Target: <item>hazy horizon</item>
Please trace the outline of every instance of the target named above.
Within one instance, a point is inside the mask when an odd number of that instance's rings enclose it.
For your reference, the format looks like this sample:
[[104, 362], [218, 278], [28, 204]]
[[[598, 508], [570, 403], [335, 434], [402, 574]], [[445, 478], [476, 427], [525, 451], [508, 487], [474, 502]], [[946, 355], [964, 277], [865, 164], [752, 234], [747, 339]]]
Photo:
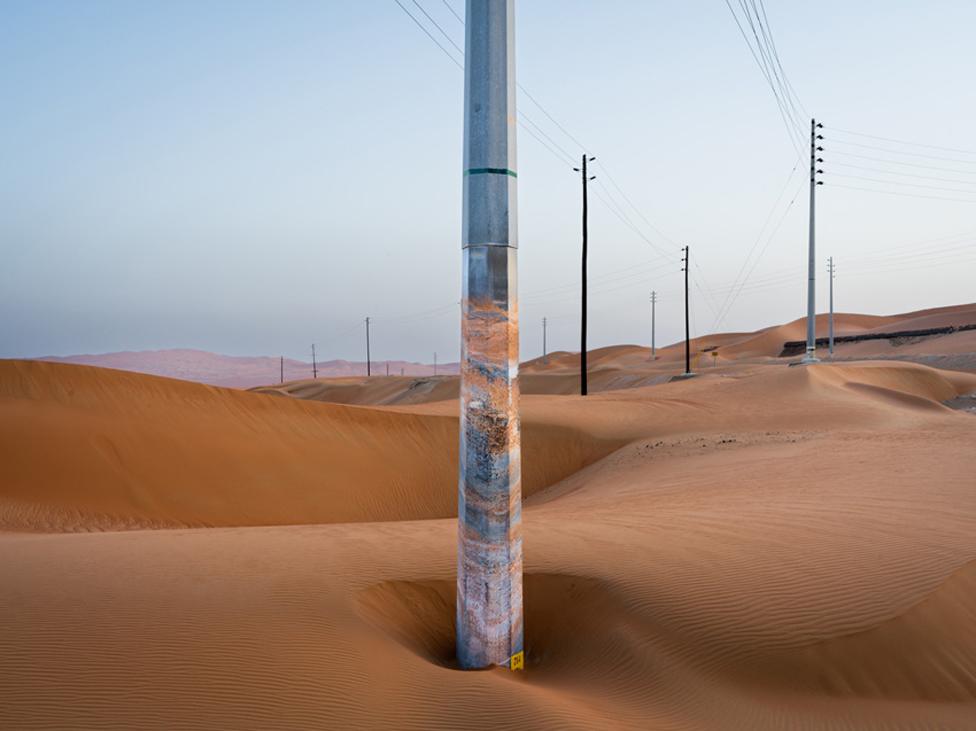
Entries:
[[[350, 4], [171, 3], [155, 6], [108, 2], [6, 3], [2, 12], [0, 87], [8, 112], [0, 122], [0, 236], [5, 264], [0, 273], [0, 358], [178, 348], [247, 356], [280, 355], [307, 361], [314, 341], [321, 360], [363, 360], [363, 318], [370, 316], [374, 360], [457, 361], [459, 333], [462, 74], [392, 0]], [[516, 3], [518, 81], [567, 132], [521, 93], [518, 104], [532, 121], [518, 136], [522, 360], [541, 355], [541, 318], [549, 318], [549, 350], [578, 350], [579, 181], [561, 152], [596, 155], [590, 222], [590, 347], [650, 342], [650, 290], [658, 291], [658, 344], [677, 342], [683, 329], [679, 245], [691, 245], [693, 333], [754, 330], [804, 316], [807, 236], [806, 163], [798, 160], [769, 89], [724, 2], [594, 4], [538, 0]], [[976, 163], [970, 132], [976, 101], [966, 92], [976, 6], [962, 1], [926, 3], [768, 3], [769, 22], [783, 65], [804, 107], [825, 123], [825, 184], [818, 192], [818, 312], [827, 309], [826, 257], [835, 257], [837, 311], [892, 314], [973, 301]], [[420, 5], [460, 45], [463, 3], [428, 0]], [[452, 54], [454, 49], [411, 1], [403, 3]], [[742, 296], [726, 297], [750, 250]], [[772, 229], [796, 195], [774, 236], [757, 238], [768, 217]]]

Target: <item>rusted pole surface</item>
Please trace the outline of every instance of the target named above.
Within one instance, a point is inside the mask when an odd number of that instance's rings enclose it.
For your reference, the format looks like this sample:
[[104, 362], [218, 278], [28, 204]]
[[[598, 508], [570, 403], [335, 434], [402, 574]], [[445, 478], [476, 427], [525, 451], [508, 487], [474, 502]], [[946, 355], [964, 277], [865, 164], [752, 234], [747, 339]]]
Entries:
[[514, 0], [468, 0], [466, 9], [465, 94], [463, 186], [463, 276], [457, 599], [456, 625], [458, 661], [464, 669], [500, 665], [520, 667], [523, 654], [521, 497], [518, 362], [517, 268], [514, 21]]

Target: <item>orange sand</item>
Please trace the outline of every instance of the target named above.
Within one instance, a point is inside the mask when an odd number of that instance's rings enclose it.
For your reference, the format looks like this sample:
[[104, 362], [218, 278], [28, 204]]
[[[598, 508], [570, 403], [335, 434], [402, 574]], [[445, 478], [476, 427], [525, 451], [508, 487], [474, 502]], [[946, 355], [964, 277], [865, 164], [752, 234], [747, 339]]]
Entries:
[[[425, 398], [403, 398], [416, 379], [348, 379], [316, 388], [289, 383], [293, 395], [391, 404], [366, 408], [237, 391], [82, 366], [0, 361], [0, 729], [617, 728], [650, 729], [915, 728], [972, 729], [976, 718], [976, 419], [940, 402], [976, 390], [976, 375], [895, 362], [837, 363], [797, 369], [770, 362], [769, 332], [716, 337], [744, 351], [689, 381], [658, 383], [676, 364], [646, 363], [646, 351], [629, 346], [594, 352], [593, 363], [604, 390], [589, 397], [566, 396], [574, 382], [570, 355], [527, 366], [523, 391], [527, 672], [462, 672], [452, 668], [457, 409], [449, 378], [432, 382]], [[848, 327], [874, 327], [869, 317]]]

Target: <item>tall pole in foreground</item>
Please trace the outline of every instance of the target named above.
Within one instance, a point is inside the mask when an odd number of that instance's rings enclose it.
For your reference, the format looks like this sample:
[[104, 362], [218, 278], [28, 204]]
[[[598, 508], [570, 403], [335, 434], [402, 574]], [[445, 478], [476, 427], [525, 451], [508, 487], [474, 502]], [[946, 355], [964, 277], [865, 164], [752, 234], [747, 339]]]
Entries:
[[656, 317], [656, 291], [651, 291], [652, 317], [652, 326], [651, 359], [656, 360], [656, 323], [655, 325]]
[[514, 0], [467, 0], [465, 35], [465, 87], [462, 244], [463, 278], [456, 639], [459, 665], [469, 669], [501, 664], [515, 670], [523, 668], [521, 483], [518, 368], [516, 169]]
[[587, 163], [597, 158], [582, 154], [582, 167], [573, 170], [581, 173], [582, 181], [582, 262], [581, 285], [581, 341], [580, 364], [580, 392], [582, 396], [586, 396], [588, 392], [587, 383], [587, 269], [588, 243], [588, 199], [587, 190], [589, 181], [596, 177], [587, 175]]
[[834, 287], [834, 267], [832, 255], [828, 260], [829, 290], [829, 334], [828, 338], [829, 350], [831, 357], [834, 352], [834, 303], [833, 299]]
[[689, 312], [689, 290], [690, 248], [687, 244], [684, 248], [683, 268], [684, 276], [685, 321], [685, 370], [684, 375], [688, 376], [692, 375], [690, 364], [690, 335]]
[[816, 131], [824, 125], [811, 118], [810, 151], [810, 176], [808, 272], [807, 333], [806, 353], [801, 362], [806, 363], [814, 363], [819, 362], [815, 354], [816, 344], [815, 298], [816, 286], [815, 227], [815, 196], [816, 186], [823, 183], [817, 180], [817, 175], [823, 172], [816, 167], [817, 163], [823, 161], [817, 157], [817, 152], [823, 150], [818, 146], [817, 141], [823, 139]]
[[366, 355], [367, 377], [371, 376], [370, 342], [370, 317], [366, 317], [365, 320], [366, 346]]

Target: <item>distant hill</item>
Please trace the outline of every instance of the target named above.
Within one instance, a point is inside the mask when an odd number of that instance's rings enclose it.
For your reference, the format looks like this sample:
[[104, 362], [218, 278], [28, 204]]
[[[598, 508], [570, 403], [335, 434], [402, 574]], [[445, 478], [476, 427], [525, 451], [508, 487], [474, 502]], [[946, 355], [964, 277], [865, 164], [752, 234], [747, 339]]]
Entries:
[[[230, 356], [192, 349], [165, 349], [148, 351], [129, 351], [109, 353], [42, 357], [35, 360], [89, 365], [161, 376], [225, 387], [244, 388], [278, 383], [280, 378], [280, 362], [277, 356]], [[372, 371], [374, 375], [386, 374], [387, 363], [391, 375], [399, 375], [402, 368], [404, 375], [434, 375], [433, 364], [398, 361], [372, 361]], [[362, 376], [366, 374], [365, 362], [333, 360], [318, 363], [318, 377]], [[285, 358], [284, 363], [284, 381], [312, 378], [312, 363]], [[437, 365], [437, 374], [458, 374], [458, 362]]]

